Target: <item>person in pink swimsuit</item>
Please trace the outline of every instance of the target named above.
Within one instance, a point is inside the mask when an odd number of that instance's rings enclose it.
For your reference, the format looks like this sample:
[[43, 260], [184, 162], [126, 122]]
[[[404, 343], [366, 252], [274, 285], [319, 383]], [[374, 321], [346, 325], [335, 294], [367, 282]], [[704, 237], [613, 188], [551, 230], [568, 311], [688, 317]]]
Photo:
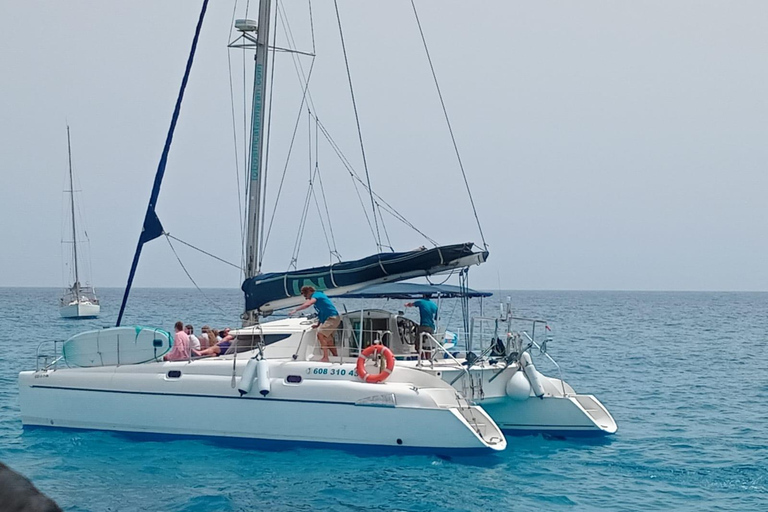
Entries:
[[181, 321], [177, 321], [175, 325], [175, 332], [173, 340], [173, 346], [170, 352], [164, 356], [164, 360], [171, 361], [188, 360], [190, 357], [190, 344], [188, 335], [184, 331], [184, 325]]

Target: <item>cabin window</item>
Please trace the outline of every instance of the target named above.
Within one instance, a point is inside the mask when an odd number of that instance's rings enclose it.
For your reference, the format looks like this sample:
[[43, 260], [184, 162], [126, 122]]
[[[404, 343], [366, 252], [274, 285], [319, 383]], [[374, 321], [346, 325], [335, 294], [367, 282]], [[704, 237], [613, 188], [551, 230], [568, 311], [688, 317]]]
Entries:
[[303, 378], [299, 375], [290, 375], [286, 377], [287, 382], [295, 384], [301, 383], [302, 379]]
[[182, 373], [180, 370], [171, 370], [167, 372], [167, 377], [170, 378], [174, 379], [179, 378], [181, 377]]
[[[277, 342], [286, 339], [292, 335], [290, 334], [267, 334], [263, 336], [265, 345], [269, 345]], [[260, 337], [258, 335], [255, 340], [258, 342]]]
[[[391, 342], [389, 334], [385, 334], [389, 327], [389, 318], [364, 318], [362, 325], [359, 319], [352, 316], [349, 317], [352, 338], [350, 342], [352, 350], [363, 348], [363, 349], [377, 341], [381, 341], [383, 345], [389, 347]], [[360, 342], [360, 336], [362, 330], [362, 345]]]

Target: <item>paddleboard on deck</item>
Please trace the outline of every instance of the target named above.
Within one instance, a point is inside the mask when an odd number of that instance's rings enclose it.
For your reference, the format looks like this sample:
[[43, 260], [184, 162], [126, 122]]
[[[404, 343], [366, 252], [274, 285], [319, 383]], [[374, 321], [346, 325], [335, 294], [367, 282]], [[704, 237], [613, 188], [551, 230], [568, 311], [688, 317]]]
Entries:
[[62, 350], [65, 361], [69, 366], [86, 367], [91, 367], [132, 364], [138, 364], [159, 359], [171, 349], [173, 338], [169, 332], [155, 328], [136, 326], [128, 326], [89, 331], [78, 334], [67, 340], [64, 344]]

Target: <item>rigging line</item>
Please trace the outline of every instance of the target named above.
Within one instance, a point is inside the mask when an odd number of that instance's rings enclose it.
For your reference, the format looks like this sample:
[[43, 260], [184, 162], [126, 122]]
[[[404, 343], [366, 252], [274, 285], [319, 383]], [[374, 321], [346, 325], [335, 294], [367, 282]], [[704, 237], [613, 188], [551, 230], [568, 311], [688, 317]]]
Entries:
[[371, 203], [373, 217], [376, 228], [376, 240], [379, 251], [381, 248], [381, 237], [379, 231], [378, 223], [371, 184], [369, 171], [366, 158], [358, 112], [355, 98], [344, 38], [337, 0], [334, 0], [335, 9], [338, 25], [341, 43], [345, 64], [356, 123], [362, 158], [366, 176]]
[[477, 212], [466, 174], [447, 111], [443, 97], [429, 51], [422, 27], [415, 4], [415, 0], [411, 0], [413, 10], [428, 61], [441, 105], [450, 135], [469, 198], [478, 228], [484, 246], [487, 250], [487, 245]]
[[188, 270], [184, 265], [177, 253], [173, 245], [170, 240], [170, 236], [166, 233], [166, 239], [168, 242], [170, 247], [182, 269], [198, 291], [216, 308], [220, 311], [225, 314], [230, 314], [222, 308], [205, 294], [192, 277]]
[[[326, 229], [316, 192], [313, 183], [312, 188], [312, 197], [316, 206], [317, 214], [329, 252], [329, 261], [332, 263], [334, 252], [334, 248], [332, 248], [328, 233]], [[308, 114], [307, 118], [308, 126], [308, 157], [310, 169], [312, 169], [313, 162], [312, 159], [312, 152], [313, 148], [312, 143], [312, 115], [308, 107]], [[318, 162], [316, 157], [315, 159], [313, 171], [319, 182], [321, 182]], [[328, 218], [329, 226], [330, 224], [330, 218]]]
[[324, 191], [324, 187], [322, 179], [322, 175], [319, 171], [319, 141], [317, 125], [317, 118], [315, 117], [316, 122], [315, 125], [315, 167], [317, 170], [318, 181], [320, 185], [321, 194], [324, 205], [330, 233], [331, 239], [333, 246], [332, 254], [335, 254], [340, 261], [342, 260], [338, 252], [329, 211], [327, 199]]
[[88, 273], [86, 281], [86, 285], [90, 279], [92, 287], [94, 282], [93, 277], [94, 276], [92, 268], [92, 264], [90, 239], [88, 238], [86, 233], [87, 258], [88, 268]]
[[[291, 142], [275, 200], [266, 237], [262, 237], [264, 248], [266, 249], [273, 225], [282, 191], [287, 173], [288, 167], [293, 151], [298, 128], [301, 118], [301, 113], [305, 104], [310, 108], [315, 108], [309, 90], [309, 80], [314, 67], [314, 54], [310, 67], [309, 74], [305, 74], [301, 61], [298, 55], [291, 53], [291, 60], [299, 82], [303, 87], [302, 101], [299, 107], [293, 132]], [[281, 11], [280, 22], [289, 47], [293, 48], [297, 47], [290, 24], [289, 18], [285, 9], [283, 2], [277, 1], [277, 10]], [[312, 179], [312, 170], [310, 165], [310, 184]], [[299, 236], [303, 236], [303, 226]], [[293, 261], [298, 257], [297, 253]], [[311, 141], [309, 147], [311, 152]]]
[[272, 212], [263, 247], [266, 249], [272, 229], [283, 187], [294, 145], [301, 116], [307, 96], [307, 91], [314, 67], [315, 61], [313, 57], [307, 77], [307, 81], [305, 84], [304, 91], [294, 126], [293, 132], [289, 146], [288, 153], [281, 178]]
[[[270, 148], [271, 128], [273, 99], [276, 51], [272, 51], [272, 64], [270, 72], [270, 86], [268, 116], [266, 139], [266, 146], [264, 162], [264, 168], [262, 175], [263, 188], [261, 197], [266, 198], [267, 190], [267, 174], [269, 159]], [[261, 202], [261, 211], [259, 212], [260, 224], [259, 228], [260, 232], [259, 239], [260, 239], [259, 258], [257, 262], [257, 271], [260, 272], [263, 261], [264, 250], [265, 246], [264, 239], [264, 231], [266, 207], [266, 199]], [[273, 36], [273, 42], [272, 46], [276, 47], [276, 36], [277, 30], [275, 30]], [[277, 26], [278, 12], [276, 8], [274, 25]]]
[[[321, 131], [325, 138], [353, 179], [358, 181], [367, 191], [369, 191], [365, 183], [355, 171], [351, 164], [335, 141], [322, 123], [316, 118]], [[386, 211], [422, 236], [428, 241], [435, 246], [439, 245], [436, 241], [419, 229], [409, 221], [381, 196], [375, 192], [372, 192], [377, 201], [381, 202], [384, 206]], [[367, 210], [363, 205], [363, 211], [367, 214]]]
[[461, 297], [460, 297], [462, 309], [463, 325], [465, 332], [469, 332], [469, 299], [468, 295], [469, 285], [469, 276], [468, 278], [469, 267], [464, 267], [459, 274], [459, 282]]
[[[452, 325], [452, 321], [455, 314], [456, 308], [458, 304], [459, 301], [454, 301], [453, 303], [453, 307], [447, 321], [443, 324], [447, 326], [448, 326]], [[469, 334], [465, 334], [466, 337]], [[441, 317], [442, 319], [442, 315], [440, 315]]]
[[[415, 231], [422, 236], [428, 241], [435, 246], [439, 245], [437, 242], [416, 227], [401, 214], [382, 198], [378, 194], [374, 193], [374, 194], [377, 199], [376, 203], [381, 209], [382, 205], [385, 212], [386, 211], [398, 220]], [[364, 188], [366, 186], [359, 176], [350, 173], [353, 177], [353, 179], [361, 183]]]
[[455, 269], [451, 269], [447, 276], [442, 282], [438, 283], [434, 283], [430, 280], [430, 276], [426, 276], [426, 280], [429, 284], [434, 286], [435, 285], [440, 286], [445, 284], [453, 275], [455, 271]]
[[303, 241], [303, 234], [306, 226], [308, 213], [310, 204], [310, 197], [312, 190], [312, 182], [313, 178], [311, 170], [310, 172], [307, 191], [302, 211], [292, 254], [291, 262], [289, 264], [289, 269], [292, 265], [296, 268], [295, 264], [298, 260], [302, 239]]
[[[247, 107], [247, 72], [246, 49], [244, 46], [242, 49], [242, 73], [243, 85], [242, 89], [243, 95], [242, 101], [243, 123], [243, 176], [245, 185], [244, 190], [244, 197], [250, 197], [250, 181], [247, 175], [249, 171], [249, 157], [248, 153], [249, 139], [247, 127], [248, 110]], [[246, 242], [247, 234], [244, 225], [241, 230], [241, 265], [244, 269], [246, 265]], [[247, 19], [248, 8], [247, 4], [245, 16]], [[242, 225], [242, 219], [243, 215], [241, 215], [241, 227]]]
[[312, 152], [313, 148], [312, 141], [312, 118], [311, 111], [308, 106], [307, 124], [308, 130], [308, 161], [310, 172], [310, 185], [311, 195], [314, 200], [319, 220], [329, 252], [329, 260], [332, 260], [334, 252], [331, 246], [328, 235], [326, 230], [318, 200], [314, 188], [314, 176], [318, 176], [319, 180], [319, 167], [316, 159], [313, 166]]
[[[245, 237], [243, 219], [242, 194], [240, 179], [239, 157], [237, 142], [236, 116], [235, 112], [234, 97], [233, 77], [231, 61], [231, 53], [229, 48], [227, 48], [227, 55], [229, 78], [230, 98], [232, 121], [232, 127], [234, 151], [234, 156], [237, 185], [238, 211], [238, 218], [240, 225], [241, 240]], [[233, 27], [236, 14], [237, 3], [235, 1], [230, 28], [229, 40], [231, 40]]]
[[383, 215], [381, 213], [381, 207], [380, 203], [376, 202], [376, 205], [379, 211], [379, 218], [380, 216], [382, 222], [382, 226], [387, 242], [389, 249], [393, 252], [395, 252], [386, 228], [386, 224], [385, 224]]
[[350, 177], [352, 178], [352, 182], [357, 196], [369, 227], [372, 233], [374, 229], [369, 216], [368, 211], [363, 200], [358, 188], [355, 179], [350, 172]]
[[296, 268], [295, 264], [298, 260], [302, 239], [303, 241], [303, 235], [306, 224], [307, 216], [310, 203], [311, 183], [308, 187], [304, 205], [297, 235], [295, 242], [289, 269], [292, 264]]
[[314, 191], [314, 187], [312, 187], [312, 197], [315, 203], [319, 221], [328, 247], [330, 259], [332, 260], [334, 253], [329, 240], [328, 234], [326, 230], [319, 204], [317, 200], [316, 194]]
[[[298, 48], [291, 28], [289, 19], [286, 12], [284, 4], [281, 1], [277, 3], [278, 10], [282, 8], [281, 24], [290, 48], [294, 50]], [[292, 61], [300, 84], [304, 84], [307, 80], [299, 55], [292, 51], [291, 55]], [[307, 91], [308, 98], [307, 102], [314, 111], [315, 106], [311, 96], [311, 92]], [[315, 52], [313, 50], [313, 60], [315, 56]]]
[[165, 236], [173, 239], [187, 246], [208, 256], [221, 262], [231, 266], [240, 270], [244, 270], [239, 266], [226, 260], [197, 247], [174, 236], [167, 232], [164, 232]]
[[310, 23], [310, 28], [312, 41], [313, 55], [316, 54], [315, 36], [313, 16], [312, 8], [312, 4], [311, 0], [308, 0], [309, 13]]
[[237, 6], [237, 0], [233, 3], [233, 12], [230, 24], [228, 38], [227, 37], [227, 42], [228, 44], [232, 40], [232, 36], [234, 28], [234, 23], [236, 14]]

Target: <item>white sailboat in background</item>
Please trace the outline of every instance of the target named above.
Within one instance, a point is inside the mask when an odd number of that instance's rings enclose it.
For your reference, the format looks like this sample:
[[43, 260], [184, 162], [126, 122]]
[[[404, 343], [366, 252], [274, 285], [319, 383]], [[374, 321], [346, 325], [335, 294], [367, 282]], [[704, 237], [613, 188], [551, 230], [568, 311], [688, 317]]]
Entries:
[[71, 152], [70, 129], [67, 125], [69, 173], [69, 187], [71, 222], [72, 266], [74, 283], [66, 289], [60, 300], [60, 315], [64, 318], [93, 318], [98, 316], [100, 311], [99, 301], [92, 286], [81, 283], [81, 271], [79, 266], [78, 241], [76, 223], [76, 214], [74, 192], [74, 183]]

